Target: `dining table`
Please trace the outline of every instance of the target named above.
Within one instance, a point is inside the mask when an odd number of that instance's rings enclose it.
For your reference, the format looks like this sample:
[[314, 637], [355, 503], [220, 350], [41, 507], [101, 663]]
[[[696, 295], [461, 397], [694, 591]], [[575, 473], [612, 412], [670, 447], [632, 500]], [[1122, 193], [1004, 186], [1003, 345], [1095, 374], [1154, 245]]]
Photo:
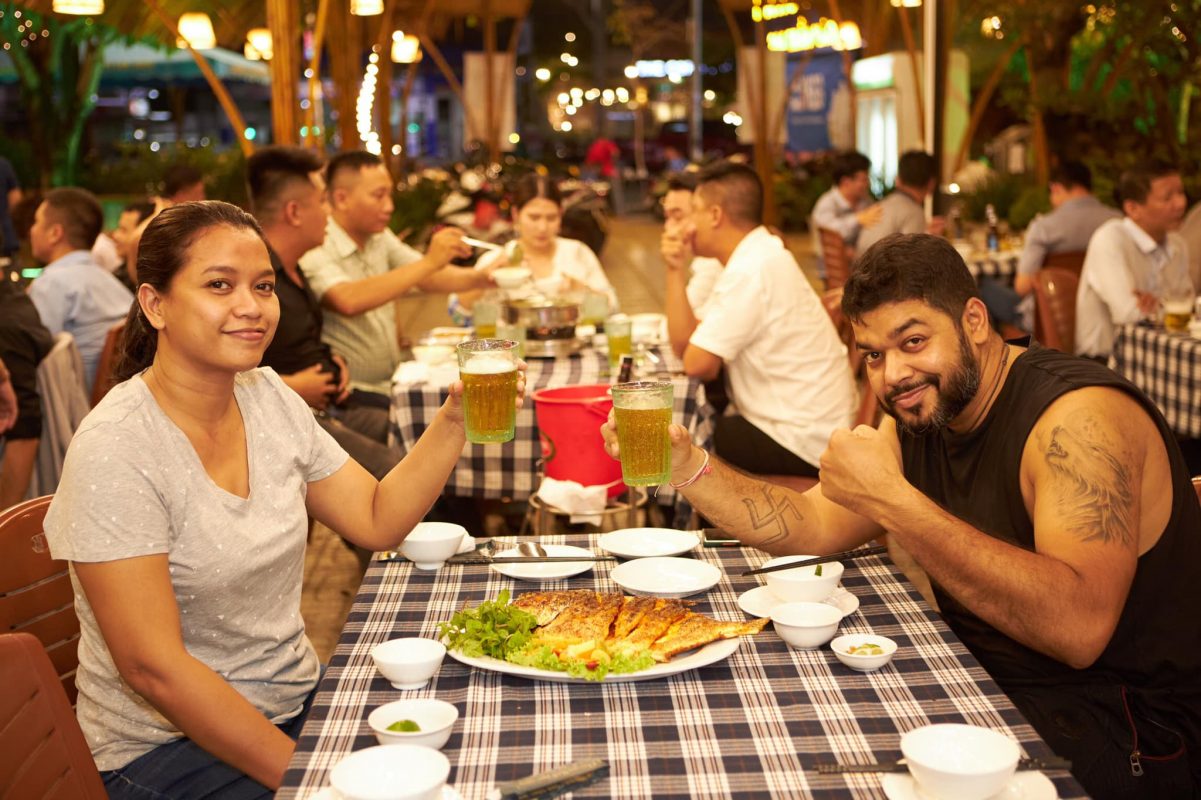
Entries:
[[1180, 437], [1201, 438], [1201, 341], [1186, 333], [1169, 333], [1161, 326], [1138, 323], [1116, 328], [1109, 366], [1139, 388], [1162, 412], [1170, 428]]
[[[313, 798], [327, 786], [331, 769], [348, 753], [376, 744], [365, 718], [376, 707], [401, 698], [433, 697], [454, 704], [461, 713], [443, 750], [451, 765], [449, 784], [464, 800], [484, 799], [497, 784], [597, 757], [608, 762], [609, 776], [573, 792], [572, 797], [737, 798], [770, 797], [881, 798], [908, 777], [876, 773], [820, 774], [817, 765], [829, 763], [866, 764], [899, 758], [901, 733], [932, 723], [966, 723], [998, 730], [1018, 742], [1026, 757], [1045, 758], [1054, 754], [988, 674], [885, 554], [845, 562], [842, 586], [854, 602], [845, 606], [839, 633], [874, 633], [894, 639], [899, 648], [890, 662], [874, 672], [855, 672], [838, 661], [829, 646], [793, 650], [771, 627], [738, 639], [732, 652], [708, 665], [649, 680], [633, 682], [552, 682], [471, 666], [447, 656], [430, 682], [421, 689], [397, 691], [375, 669], [370, 652], [376, 644], [398, 637], [439, 637], [439, 625], [463, 607], [497, 598], [502, 590], [589, 589], [602, 592], [621, 591], [612, 578], [613, 562], [598, 562], [581, 574], [538, 584], [506, 577], [489, 564], [447, 564], [435, 571], [422, 571], [405, 561], [374, 560], [368, 570], [317, 692], [277, 798]], [[709, 591], [691, 596], [695, 610], [721, 620], [744, 621], [752, 618], [739, 607], [739, 596], [762, 585], [762, 577], [741, 575], [770, 557], [753, 547], [697, 547], [685, 556], [717, 566], [722, 576]], [[1051, 770], [1036, 778], [1046, 791], [1031, 797], [1082, 798], [1085, 793], [1067, 770]], [[601, 552], [595, 533], [544, 537], [543, 542], [581, 546]]]
[[[550, 358], [526, 358], [526, 400], [517, 413], [514, 441], [502, 444], [466, 444], [443, 492], [450, 496], [527, 501], [538, 489], [544, 474], [544, 442], [540, 436], [533, 393], [542, 388], [612, 383], [607, 352], [586, 344], [576, 353]], [[449, 394], [449, 385], [459, 378], [455, 361], [432, 364], [415, 361], [401, 362], [393, 377], [389, 418], [389, 444], [407, 453], [422, 435]], [[672, 422], [688, 429], [694, 442], [703, 447], [710, 444], [716, 410], [707, 400], [702, 382], [684, 375], [682, 363], [669, 346], [653, 344], [637, 348], [634, 379], [671, 381], [674, 391]], [[657, 494], [656, 503], [673, 506], [676, 491], [664, 485]]]

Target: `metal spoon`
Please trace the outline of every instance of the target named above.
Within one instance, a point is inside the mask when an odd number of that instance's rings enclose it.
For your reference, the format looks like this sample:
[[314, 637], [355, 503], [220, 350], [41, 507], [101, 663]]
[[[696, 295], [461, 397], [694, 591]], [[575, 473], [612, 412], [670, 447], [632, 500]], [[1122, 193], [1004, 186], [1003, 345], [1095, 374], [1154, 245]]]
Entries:
[[519, 555], [529, 557], [547, 557], [548, 553], [544, 547], [538, 543], [533, 541], [523, 541], [517, 545], [517, 551]]

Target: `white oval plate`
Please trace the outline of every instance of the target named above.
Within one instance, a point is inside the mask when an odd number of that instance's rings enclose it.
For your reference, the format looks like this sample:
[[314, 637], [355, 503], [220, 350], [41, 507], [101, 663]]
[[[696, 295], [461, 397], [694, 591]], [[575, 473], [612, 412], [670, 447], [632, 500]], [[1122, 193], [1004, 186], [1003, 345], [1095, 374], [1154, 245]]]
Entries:
[[[729, 639], [720, 639], [685, 654], [681, 654], [664, 663], [657, 663], [653, 666], [638, 672], [607, 675], [602, 683], [623, 683], [657, 679], [710, 665], [725, 659], [738, 649], [742, 636]], [[559, 672], [520, 665], [486, 656], [470, 657], [453, 650], [448, 650], [450, 657], [468, 666], [514, 676], [559, 683], [597, 684], [597, 682]]]
[[[769, 617], [775, 606], [784, 603], [766, 586], [761, 586], [741, 594], [737, 601], [740, 609], [752, 617]], [[833, 593], [821, 602], [838, 608], [845, 617], [858, 609], [860, 604], [859, 598], [842, 586], [838, 586]]]
[[[340, 800], [340, 794], [339, 796], [331, 786], [323, 788], [308, 796], [308, 800]], [[457, 789], [449, 785], [443, 785], [440, 800], [463, 800], [462, 796]]]
[[668, 598], [682, 598], [710, 589], [721, 579], [722, 573], [719, 568], [706, 562], [688, 558], [668, 557], [648, 557], [625, 562], [611, 570], [610, 577], [622, 588], [634, 595]]
[[[515, 552], [511, 555], [502, 552], [496, 555], [491, 566], [494, 571], [512, 578], [536, 582], [556, 580], [577, 575], [592, 569], [593, 565], [592, 561], [568, 562], [531, 563], [502, 564], [503, 560], [520, 555]], [[568, 557], [572, 556], [595, 557], [594, 553], [590, 550], [578, 547], [565, 545], [546, 544], [544, 547], [549, 557]]]
[[648, 527], [623, 529], [601, 535], [597, 541], [597, 545], [606, 552], [619, 557], [631, 559], [651, 557], [677, 556], [695, 549], [700, 541], [696, 533], [669, 529]]
[[[1035, 771], [1016, 772], [1013, 777], [1000, 792], [993, 796], [988, 800], [1055, 800], [1058, 796], [1054, 783], [1043, 773]], [[919, 791], [912, 776], [906, 773], [893, 773], [883, 775], [881, 779], [882, 787], [888, 800], [921, 800], [928, 796]]]

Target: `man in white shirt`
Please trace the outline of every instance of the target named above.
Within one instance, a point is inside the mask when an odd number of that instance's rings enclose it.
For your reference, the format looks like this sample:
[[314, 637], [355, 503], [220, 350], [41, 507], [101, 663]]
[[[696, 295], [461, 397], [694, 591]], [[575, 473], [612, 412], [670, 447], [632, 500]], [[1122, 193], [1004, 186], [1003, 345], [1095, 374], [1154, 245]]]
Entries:
[[[703, 319], [706, 308], [714, 287], [722, 273], [723, 265], [714, 258], [694, 257], [689, 267], [689, 275], [686, 289], [687, 297], [697, 320]], [[681, 173], [668, 177], [668, 189], [662, 201], [666, 227], [679, 226], [687, 221], [692, 211], [692, 199], [696, 184], [695, 177]]]
[[33, 257], [48, 265], [31, 286], [29, 293], [43, 324], [54, 334], [66, 331], [74, 337], [82, 359], [89, 387], [94, 383], [98, 364], [109, 329], [128, 316], [134, 296], [112, 273], [96, 263], [90, 251], [103, 227], [103, 214], [100, 204], [90, 192], [76, 188], [59, 188], [49, 192], [37, 209], [29, 235]]
[[1125, 217], [1108, 221], [1099, 227], [1089, 241], [1077, 294], [1076, 337], [1076, 354], [1101, 359], [1109, 358], [1116, 327], [1155, 317], [1163, 298], [1195, 293], [1190, 277], [1187, 246], [1176, 230], [1183, 219], [1187, 203], [1179, 170], [1170, 165], [1149, 161], [1123, 172], [1119, 180], [1117, 191]]
[[393, 301], [415, 288], [430, 291], [460, 291], [491, 286], [490, 274], [472, 269], [447, 266], [455, 258], [471, 255], [471, 248], [462, 241], [463, 231], [446, 227], [433, 236], [426, 256], [401, 242], [388, 228], [393, 209], [393, 182], [381, 160], [373, 154], [359, 151], [341, 153], [331, 159], [325, 171], [331, 211], [323, 245], [308, 252], [300, 259], [300, 268], [327, 312], [322, 337], [335, 351], [343, 355], [349, 365], [353, 390], [378, 395], [375, 401], [386, 408], [391, 376], [401, 358]]
[[[667, 308], [669, 337], [689, 376], [711, 381], [725, 364], [732, 401], [731, 411], [717, 420], [714, 445], [718, 455], [742, 469], [756, 474], [788, 474], [817, 477], [819, 459], [833, 430], [850, 425], [857, 400], [846, 351], [820, 301], [783, 242], [762, 225], [763, 188], [756, 173], [744, 164], [719, 163], [701, 172], [687, 221], [666, 227], [660, 248], [667, 266]], [[693, 255], [715, 258], [725, 266], [699, 322], [688, 300], [685, 274]]]
[[833, 186], [818, 198], [812, 213], [811, 228], [815, 234], [819, 228], [826, 228], [837, 232], [842, 236], [847, 245], [854, 246], [862, 229], [876, 224], [882, 216], [882, 209], [873, 203], [869, 190], [869, 180], [870, 160], [862, 153], [851, 151], [837, 155], [833, 162]]

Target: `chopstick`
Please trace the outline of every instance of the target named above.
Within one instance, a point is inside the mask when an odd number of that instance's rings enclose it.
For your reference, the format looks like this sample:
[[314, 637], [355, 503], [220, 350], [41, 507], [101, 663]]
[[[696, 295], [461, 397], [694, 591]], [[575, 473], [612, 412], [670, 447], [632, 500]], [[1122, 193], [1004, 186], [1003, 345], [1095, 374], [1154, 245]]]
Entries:
[[494, 251], [499, 251], [504, 249], [503, 246], [469, 237], [463, 236], [462, 240], [464, 243], [477, 248]]
[[887, 553], [887, 546], [881, 545], [876, 545], [865, 548], [859, 548], [810, 559], [754, 569], [741, 573], [742, 576], [755, 575], [839, 561], [850, 560]]
[[556, 557], [552, 556], [542, 557], [470, 557], [458, 558], [453, 556], [445, 561], [449, 564], [492, 564], [525, 563], [592, 562], [617, 561], [614, 556], [563, 556]]

